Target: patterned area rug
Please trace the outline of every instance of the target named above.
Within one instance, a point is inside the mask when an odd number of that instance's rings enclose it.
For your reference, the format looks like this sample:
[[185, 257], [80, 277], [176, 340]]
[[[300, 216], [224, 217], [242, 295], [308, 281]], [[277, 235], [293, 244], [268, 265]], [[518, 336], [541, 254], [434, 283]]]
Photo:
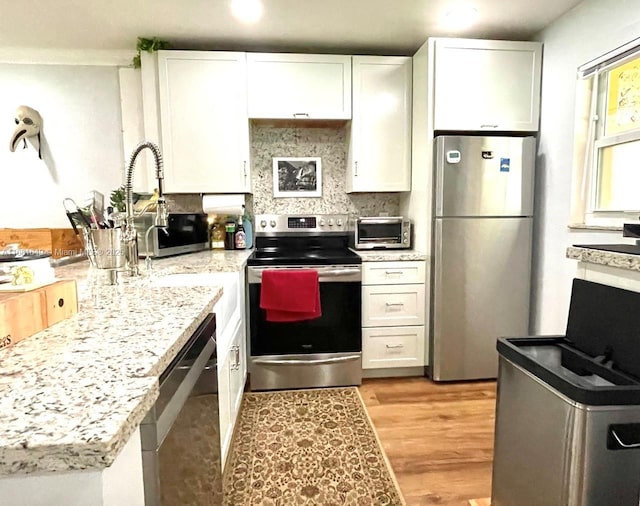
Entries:
[[276, 506], [320, 505], [327, 506], [396, 506], [405, 504], [392, 471], [384, 454], [357, 388], [338, 388], [245, 394], [225, 475], [225, 506], [251, 505]]

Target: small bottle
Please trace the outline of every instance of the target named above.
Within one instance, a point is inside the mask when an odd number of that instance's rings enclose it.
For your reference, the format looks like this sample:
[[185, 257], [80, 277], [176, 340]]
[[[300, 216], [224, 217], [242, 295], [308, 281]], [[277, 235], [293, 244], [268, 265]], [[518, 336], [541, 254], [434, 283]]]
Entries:
[[246, 249], [246, 234], [243, 227], [242, 218], [238, 219], [238, 223], [235, 234], [235, 249]]
[[235, 249], [235, 236], [236, 224], [232, 221], [228, 221], [225, 226], [226, 235], [225, 236], [224, 246], [225, 250], [230, 250]]

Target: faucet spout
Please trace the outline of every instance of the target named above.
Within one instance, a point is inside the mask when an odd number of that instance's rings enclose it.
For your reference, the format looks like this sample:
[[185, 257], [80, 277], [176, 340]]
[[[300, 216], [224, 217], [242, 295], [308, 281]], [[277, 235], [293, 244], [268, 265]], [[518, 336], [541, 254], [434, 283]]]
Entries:
[[126, 214], [125, 229], [123, 235], [123, 241], [128, 262], [128, 271], [130, 276], [135, 276], [139, 275], [138, 262], [137, 236], [134, 225], [133, 198], [133, 179], [135, 166], [137, 158], [144, 149], [149, 149], [154, 156], [155, 170], [159, 195], [156, 206], [156, 215], [154, 221], [155, 227], [166, 227], [168, 224], [168, 217], [163, 188], [163, 184], [164, 176], [162, 155], [159, 148], [156, 144], [149, 141], [139, 143], [132, 153], [130, 159], [126, 172], [125, 187], [125, 196]]

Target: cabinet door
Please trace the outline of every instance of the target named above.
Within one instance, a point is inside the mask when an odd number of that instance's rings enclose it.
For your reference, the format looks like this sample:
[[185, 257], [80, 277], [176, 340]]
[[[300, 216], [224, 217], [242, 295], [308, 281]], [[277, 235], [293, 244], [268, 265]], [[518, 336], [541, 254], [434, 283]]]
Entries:
[[347, 180], [347, 192], [370, 192], [411, 191], [411, 104], [412, 58], [406, 57], [353, 56], [353, 117], [351, 126]]
[[244, 360], [243, 356], [245, 347], [244, 345], [245, 337], [244, 327], [239, 320], [237, 325], [230, 352], [231, 365], [230, 370], [230, 403], [232, 426], [235, 426], [235, 422], [239, 411], [244, 391], [245, 379], [243, 368], [244, 368]]
[[539, 42], [494, 41], [463, 39], [435, 39], [435, 130], [538, 131], [542, 50]]
[[351, 57], [339, 55], [287, 54], [251, 53], [247, 55], [248, 69], [248, 101], [249, 117], [256, 118], [347, 119], [351, 118]]
[[249, 125], [246, 106], [246, 53], [191, 51], [160, 51], [158, 57], [159, 90], [162, 143], [165, 162], [165, 180], [167, 192], [192, 192], [239, 193], [250, 192], [249, 157]]
[[230, 352], [227, 356], [218, 357], [218, 383], [219, 389], [218, 393], [220, 428], [220, 434], [223, 467], [224, 465], [229, 448], [232, 434], [231, 429], [230, 394]]

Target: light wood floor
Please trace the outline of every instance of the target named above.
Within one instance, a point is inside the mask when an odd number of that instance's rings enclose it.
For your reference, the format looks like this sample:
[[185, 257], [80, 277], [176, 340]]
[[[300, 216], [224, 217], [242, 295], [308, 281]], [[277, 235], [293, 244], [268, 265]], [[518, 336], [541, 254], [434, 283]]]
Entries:
[[396, 476], [408, 506], [438, 505], [443, 506], [467, 506], [470, 499], [490, 497], [496, 389], [495, 382], [470, 382], [450, 384], [436, 384], [425, 378], [409, 378], [405, 379], [365, 379], [360, 391]]

